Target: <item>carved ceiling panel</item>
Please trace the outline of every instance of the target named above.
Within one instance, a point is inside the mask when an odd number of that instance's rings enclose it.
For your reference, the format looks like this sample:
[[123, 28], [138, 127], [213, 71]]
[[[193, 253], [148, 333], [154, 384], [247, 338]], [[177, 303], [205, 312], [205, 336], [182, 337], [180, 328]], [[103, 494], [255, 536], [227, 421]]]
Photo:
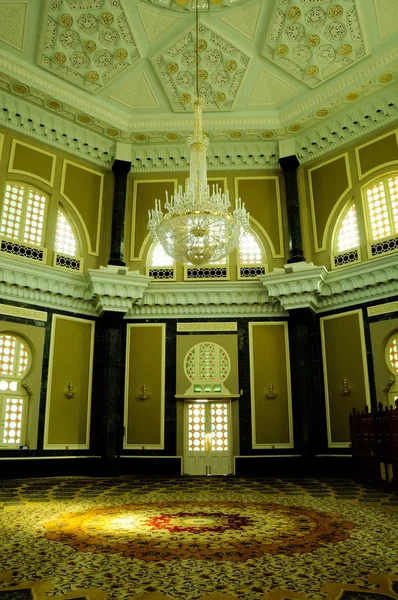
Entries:
[[[249, 57], [232, 44], [205, 26], [199, 24], [199, 96], [206, 102], [204, 110], [227, 110], [231, 109], [249, 62]], [[180, 39], [170, 47], [166, 48], [161, 55], [156, 58], [155, 63], [163, 86], [172, 103], [173, 109], [178, 112], [192, 109], [192, 103], [195, 93], [195, 69], [196, 61], [194, 32], [190, 32]]]
[[357, 10], [357, 0], [340, 0], [340, 3], [329, 0], [280, 0], [272, 23], [267, 36], [267, 41], [264, 51], [265, 56], [284, 70], [311, 87], [315, 87], [344, 69], [353, 65], [367, 54], [363, 40], [362, 27]]
[[42, 39], [38, 64], [58, 76], [93, 93], [98, 91], [138, 60], [140, 56], [125, 13], [119, 0], [47, 0], [47, 8], [45, 12], [46, 23]]
[[[175, 10], [195, 11], [196, 5], [196, 0], [144, 0], [156, 6], [169, 8]], [[198, 0], [199, 4], [199, 10], [204, 11], [219, 9], [223, 9], [234, 6], [238, 4], [243, 4], [247, 2], [247, 0]]]
[[19, 50], [23, 49], [27, 3], [23, 2], [17, 4], [12, 2], [5, 2], [0, 4], [0, 40], [3, 41]]

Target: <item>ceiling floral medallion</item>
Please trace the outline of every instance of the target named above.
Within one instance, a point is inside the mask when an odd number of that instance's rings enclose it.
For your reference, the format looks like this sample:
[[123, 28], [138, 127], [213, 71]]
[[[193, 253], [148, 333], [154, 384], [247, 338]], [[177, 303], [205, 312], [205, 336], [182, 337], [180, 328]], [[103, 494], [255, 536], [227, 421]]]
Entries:
[[[249, 63], [249, 57], [228, 41], [201, 24], [199, 28], [199, 45], [200, 57], [198, 78], [199, 82], [199, 95], [205, 103], [204, 110], [211, 110], [230, 109], [239, 90], [246, 69]], [[161, 55], [153, 59], [165, 91], [172, 103], [173, 109], [177, 112], [191, 110], [190, 103], [194, 93], [194, 78], [196, 59], [194, 37], [194, 32], [190, 32], [178, 40], [172, 45], [165, 48]]]
[[85, 41], [83, 45], [85, 51], [89, 52], [93, 52], [95, 51], [97, 46], [96, 45], [95, 41], [91, 40], [85, 40]]
[[104, 25], [112, 25], [112, 24], [114, 21], [114, 17], [112, 13], [110, 12], [105, 12], [100, 15], [100, 22]]
[[[111, 82], [137, 61], [140, 57], [129, 23], [119, 0], [64, 0], [60, 2], [51, 1], [47, 3], [47, 12], [44, 16], [44, 32], [38, 64], [64, 79], [84, 88], [93, 93], [100, 91], [102, 87]], [[65, 12], [65, 8], [72, 10], [74, 15]], [[60, 53], [64, 56], [66, 60], [61, 60]]]
[[389, 72], [387, 73], [382, 74], [379, 79], [380, 83], [385, 84], [391, 82], [393, 78], [393, 74]]
[[13, 89], [16, 93], [21, 94], [26, 94], [28, 91], [28, 87], [22, 84], [17, 84], [13, 86]]
[[72, 15], [68, 14], [62, 14], [59, 18], [59, 25], [60, 23], [61, 27], [68, 28], [72, 26], [74, 21]]
[[316, 110], [315, 116], [322, 118], [323, 118], [329, 115], [330, 111], [327, 109], [324, 108], [317, 111]]
[[276, 50], [275, 50], [278, 55], [283, 56], [289, 53], [289, 47], [285, 44], [279, 44], [276, 48]]
[[[189, 0], [143, 0], [149, 2], [153, 5], [164, 8], [166, 5], [168, 9], [179, 11], [183, 10], [191, 12], [195, 10], [195, 4]], [[239, 3], [243, 3], [247, 0], [201, 0], [200, 5], [200, 11], [210, 11], [222, 9], [224, 10], [230, 7], [234, 7]]]
[[360, 96], [359, 92], [357, 92], [353, 91], [355, 92], [350, 92], [346, 97], [347, 100], [351, 102], [356, 101]]
[[115, 128], [108, 128], [106, 132], [108, 136], [115, 137], [117, 137], [119, 134], [119, 130]]
[[264, 137], [266, 139], [270, 139], [274, 137], [274, 132], [269, 130], [264, 132], [263, 131], [262, 137]]
[[297, 124], [293, 124], [288, 127], [288, 131], [292, 133], [296, 133], [300, 131], [301, 131], [302, 127], [301, 125], [296, 123]]
[[[357, 10], [358, 0], [345, 0], [344, 7], [339, 3], [331, 4], [331, 0], [291, 0], [285, 3], [280, 0], [273, 20], [270, 24], [266, 37], [266, 44], [263, 51], [264, 56], [275, 63], [282, 69], [286, 71], [312, 88], [337, 74], [342, 70], [353, 65], [367, 55], [362, 36], [362, 25]], [[314, 55], [310, 49], [319, 48]], [[281, 50], [288, 45], [288, 52]]]
[[91, 122], [92, 120], [92, 118], [88, 115], [79, 115], [78, 120], [80, 123], [87, 124]]
[[115, 53], [116, 58], [121, 61], [123, 61], [127, 59], [128, 55], [128, 53], [126, 49], [124, 48], [118, 48]]

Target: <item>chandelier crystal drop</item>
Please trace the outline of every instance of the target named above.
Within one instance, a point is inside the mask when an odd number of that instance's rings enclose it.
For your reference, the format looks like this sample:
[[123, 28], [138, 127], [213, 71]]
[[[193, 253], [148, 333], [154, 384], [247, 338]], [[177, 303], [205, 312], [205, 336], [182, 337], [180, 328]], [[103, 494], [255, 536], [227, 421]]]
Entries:
[[198, 6], [196, 6], [196, 99], [194, 103], [194, 130], [187, 140], [189, 148], [190, 174], [184, 192], [181, 185], [169, 201], [167, 192], [164, 208], [167, 212], [163, 213], [160, 200], [155, 199], [155, 208], [149, 211], [148, 229], [153, 239], [161, 244], [166, 253], [173, 259], [198, 266], [215, 262], [227, 256], [238, 246], [241, 233], [248, 230], [249, 222], [249, 214], [240, 198], [236, 199], [234, 212], [229, 211], [230, 203], [228, 189], [224, 194], [217, 185], [210, 188], [207, 179], [206, 152], [209, 140], [202, 132], [202, 110], [203, 102], [200, 96], [198, 86]]

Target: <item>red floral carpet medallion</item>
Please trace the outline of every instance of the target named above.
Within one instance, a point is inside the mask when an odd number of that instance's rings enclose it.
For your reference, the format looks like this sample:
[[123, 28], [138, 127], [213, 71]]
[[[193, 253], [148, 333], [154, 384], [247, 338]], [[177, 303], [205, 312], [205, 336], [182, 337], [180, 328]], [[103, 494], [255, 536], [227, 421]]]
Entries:
[[122, 506], [110, 506], [63, 514], [54, 520], [44, 523], [46, 539], [67, 544], [80, 552], [103, 553], [116, 553], [127, 557], [150, 561], [196, 558], [204, 560], [243, 561], [270, 553], [288, 555], [310, 552], [318, 547], [348, 539], [354, 525], [335, 515], [301, 507], [292, 507], [271, 503], [215, 502], [154, 502], [146, 504], [129, 504]]

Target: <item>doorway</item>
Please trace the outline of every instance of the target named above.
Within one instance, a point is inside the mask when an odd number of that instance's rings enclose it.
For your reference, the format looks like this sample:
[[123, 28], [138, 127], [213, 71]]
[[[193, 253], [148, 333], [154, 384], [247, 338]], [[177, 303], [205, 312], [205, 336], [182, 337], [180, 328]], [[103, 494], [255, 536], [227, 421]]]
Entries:
[[191, 475], [227, 475], [233, 473], [232, 460], [232, 450], [231, 405], [229, 400], [218, 401], [202, 400], [202, 401], [185, 402], [184, 429], [184, 474]]

